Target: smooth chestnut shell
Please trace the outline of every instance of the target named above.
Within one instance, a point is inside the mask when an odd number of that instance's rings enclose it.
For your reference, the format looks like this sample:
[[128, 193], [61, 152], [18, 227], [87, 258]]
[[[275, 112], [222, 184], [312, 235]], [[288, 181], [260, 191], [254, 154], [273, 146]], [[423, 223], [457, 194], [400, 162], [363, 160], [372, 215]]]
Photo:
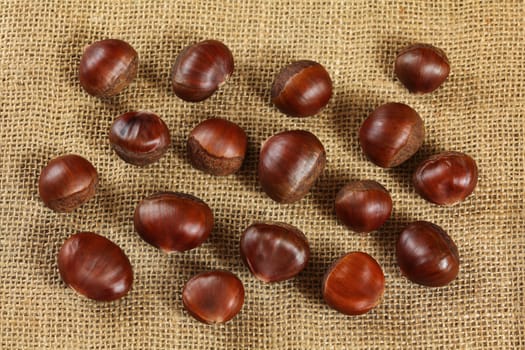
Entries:
[[274, 200], [280, 203], [292, 203], [297, 201], [304, 197], [310, 190], [316, 180], [322, 172], [326, 163], [326, 154], [323, 146], [317, 137], [308, 131], [298, 130], [280, 132], [270, 138], [263, 144], [260, 154], [258, 169], [259, 180], [265, 193]]
[[281, 70], [276, 77], [271, 90], [271, 98], [274, 105], [283, 113], [293, 117], [307, 117], [316, 114], [327, 105], [332, 95], [332, 82], [328, 72], [322, 65], [316, 62], [308, 60], [300, 60], [292, 63]]
[[392, 200], [390, 194], [382, 185], [375, 181], [369, 180], [363, 181], [355, 181], [348, 184], [341, 189], [336, 196], [335, 205], [336, 214], [340, 221], [349, 228], [356, 232], [367, 233], [376, 230], [381, 227], [390, 216], [392, 211]]
[[119, 116], [114, 122], [111, 127], [109, 135], [110, 143], [117, 154], [125, 161], [131, 164], [143, 166], [156, 162], [165, 154], [169, 147], [170, 143], [170, 134], [167, 126], [157, 115], [149, 112], [139, 111], [132, 111]]
[[187, 144], [187, 150], [190, 163], [196, 168], [212, 175], [224, 176], [232, 174], [239, 170], [243, 162], [246, 153], [247, 145], [247, 137], [245, 131], [236, 124], [227, 120], [220, 118], [213, 118], [204, 121], [197, 125], [190, 133]]
[[184, 307], [193, 317], [202, 322], [207, 324], [224, 323], [230, 320], [240, 312], [244, 302], [244, 288], [242, 282], [231, 272], [220, 270], [205, 272], [199, 274], [190, 279], [185, 285], [182, 292], [182, 298]]
[[379, 304], [384, 293], [385, 285], [385, 280], [383, 272], [380, 266], [372, 256], [362, 252], [352, 252], [342, 257], [334, 263], [325, 275], [322, 289], [324, 298], [328, 305], [340, 312], [349, 315], [358, 315], [366, 313]]
[[283, 223], [255, 223], [250, 226], [243, 232], [240, 242], [240, 250], [242, 259], [255, 277], [264, 282], [274, 282], [286, 280], [292, 278], [301, 272], [306, 266], [308, 262], [310, 254], [309, 244], [304, 234], [294, 226]]
[[119, 93], [123, 90], [133, 81], [136, 76], [138, 68], [138, 55], [132, 46], [122, 40], [114, 39], [109, 39], [96, 42], [88, 46], [81, 57], [79, 69], [79, 78], [81, 86], [91, 95], [104, 98], [110, 97]]
[[92, 198], [95, 194], [98, 183], [98, 175], [96, 170], [90, 162], [81, 156], [72, 154], [68, 154], [52, 159], [43, 169], [39, 178], [39, 195], [46, 206], [55, 211], [60, 212], [71, 212]]
[[405, 104], [397, 103], [386, 103], [373, 111], [363, 123], [359, 132], [359, 138], [361, 147], [364, 153], [370, 161], [383, 168], [388, 168], [397, 166], [404, 162], [414, 155], [423, 143], [425, 134], [424, 125], [422, 120], [415, 110]]
[[410, 224], [404, 229], [398, 239], [396, 247], [397, 262], [403, 275], [413, 282], [426, 286], [437, 287], [446, 285], [455, 279], [459, 271], [459, 254], [456, 245], [445, 231], [440, 227], [432, 223], [424, 221], [418, 221]]
[[418, 194], [428, 201], [441, 205], [452, 205], [462, 201], [472, 193], [477, 185], [478, 175], [478, 169], [476, 163], [473, 158], [463, 153], [457, 152], [445, 152], [430, 157], [419, 164], [414, 173], [412, 178], [413, 184]]
[[203, 243], [209, 236], [213, 228], [214, 222], [213, 213], [207, 204], [201, 200], [189, 194], [170, 192], [161, 192], [155, 194], [140, 201], [136, 208], [134, 215], [134, 225], [137, 232], [145, 241], [167, 253], [178, 251], [180, 252], [192, 249]]
[[116, 244], [104, 237], [94, 233], [82, 232], [72, 236], [65, 241], [58, 254], [58, 267], [60, 275], [65, 283], [78, 293], [88, 298], [99, 301], [113, 301], [126, 295], [131, 288], [133, 281], [133, 274], [131, 265], [127, 256]]
[[226, 82], [233, 72], [234, 68], [233, 56], [229, 48], [221, 42], [216, 40], [207, 40], [187, 47], [179, 54], [174, 64], [172, 72], [172, 87], [175, 94], [180, 98], [186, 101], [193, 102], [198, 102], [204, 100], [209, 97], [222, 85]]

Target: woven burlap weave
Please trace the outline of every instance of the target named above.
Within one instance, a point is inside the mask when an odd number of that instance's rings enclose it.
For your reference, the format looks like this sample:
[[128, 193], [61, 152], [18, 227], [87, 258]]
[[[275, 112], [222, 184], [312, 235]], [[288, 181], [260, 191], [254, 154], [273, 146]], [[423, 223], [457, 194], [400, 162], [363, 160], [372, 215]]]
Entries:
[[[268, 1], [3, 1], [0, 8], [0, 349], [464, 349], [516, 349], [525, 347], [524, 289], [525, 285], [524, 150], [525, 33], [523, 1]], [[79, 297], [60, 280], [55, 257], [63, 241], [77, 231], [96, 231], [120, 245], [133, 263], [136, 283], [128, 296], [114, 303], [98, 303]], [[277, 205], [262, 192], [255, 175], [260, 145], [270, 135], [286, 129], [306, 129], [316, 134], [325, 145], [328, 161], [325, 171], [308, 196], [293, 205]], [[167, 256], [144, 242], [135, 234], [132, 221], [134, 207], [139, 200], [161, 189], [192, 193], [206, 201], [215, 212], [216, 226], [209, 240], [192, 251]], [[303, 230], [311, 243], [312, 257], [307, 269], [294, 280], [267, 285], [253, 278], [238, 256], [239, 233], [254, 221], [285, 221]], [[418, 219], [433, 221], [447, 230], [459, 247], [462, 268], [456, 281], [444, 288], [421, 288], [401, 276], [395, 262], [395, 239], [406, 223]], [[356, 135], [361, 122], [375, 107], [390, 100], [412, 105], [424, 119], [427, 135], [424, 146], [411, 161], [395, 169], [381, 169], [363, 158]], [[356, 250], [368, 252], [383, 266], [387, 282], [383, 303], [366, 315], [351, 318], [328, 308], [321, 298], [321, 279], [329, 264], [345, 253]], [[185, 103], [173, 95], [169, 81], [171, 65], [178, 52], [188, 44], [211, 38], [221, 40], [233, 50], [236, 67], [232, 78], [218, 93], [202, 103]], [[185, 159], [186, 135], [199, 122], [211, 116], [228, 118], [246, 129], [249, 139], [249, 153], [240, 174], [215, 178], [193, 169]], [[439, 207], [426, 202], [413, 191], [409, 178], [419, 159], [442, 150], [461, 150], [475, 157], [481, 172], [475, 194], [454, 207]], [[77, 69], [83, 46], [106, 37], [127, 40], [141, 55], [138, 77], [120, 96], [104, 101], [87, 95], [78, 84]], [[313, 59], [323, 64], [331, 74], [335, 89], [331, 102], [321, 114], [307, 119], [291, 119], [278, 112], [268, 101], [274, 74], [284, 65], [296, 59]], [[74, 152], [91, 160], [101, 175], [97, 197], [71, 214], [57, 214], [44, 207], [38, 196], [37, 184], [40, 170], [54, 156]], [[198, 272], [218, 268], [231, 270], [241, 278], [246, 288], [246, 302], [239, 316], [225, 325], [208, 326], [197, 322], [182, 309], [181, 290], [188, 278]], [[144, 168], [128, 165], [112, 152], [106, 135], [114, 117], [135, 108], [157, 112], [171, 129], [173, 146], [159, 162]], [[340, 186], [353, 179], [376, 179], [392, 192], [394, 206], [393, 217], [379, 231], [363, 237], [346, 229], [334, 218], [333, 199]], [[413, 42], [428, 42], [445, 49], [452, 65], [451, 76], [438, 91], [424, 96], [411, 95], [394, 77], [392, 66], [397, 51]]]

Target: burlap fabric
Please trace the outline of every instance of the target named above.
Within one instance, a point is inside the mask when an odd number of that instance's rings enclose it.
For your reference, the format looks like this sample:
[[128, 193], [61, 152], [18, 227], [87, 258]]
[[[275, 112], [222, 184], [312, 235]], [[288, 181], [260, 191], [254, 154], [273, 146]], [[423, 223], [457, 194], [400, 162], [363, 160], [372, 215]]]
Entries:
[[[524, 136], [525, 44], [523, 1], [269, 1], [207, 1], [3, 1], [0, 5], [0, 317], [0, 348], [5, 349], [421, 349], [524, 348], [525, 223], [524, 214]], [[130, 295], [115, 303], [97, 303], [79, 297], [60, 280], [55, 257], [64, 239], [78, 231], [97, 231], [123, 247], [134, 267], [135, 283]], [[318, 136], [327, 149], [328, 165], [310, 195], [294, 205], [278, 205], [262, 193], [255, 174], [260, 144], [271, 135], [286, 129], [308, 129]], [[165, 255], [144, 242], [135, 234], [131, 218], [136, 204], [141, 198], [163, 189], [189, 192], [205, 200], [215, 212], [216, 226], [210, 239], [197, 249], [181, 254]], [[285, 221], [305, 231], [313, 251], [309, 266], [296, 280], [267, 285], [254, 279], [243, 265], [238, 252], [239, 235], [253, 220]], [[433, 221], [446, 229], [457, 243], [462, 261], [459, 277], [448, 287], [433, 289], [414, 285], [401, 276], [395, 262], [395, 239], [406, 223], [418, 219]], [[361, 122], [375, 107], [390, 100], [412, 105], [425, 121], [427, 135], [423, 149], [412, 160], [396, 169], [383, 170], [364, 159], [356, 136]], [[384, 268], [387, 288], [382, 304], [367, 315], [349, 318], [330, 309], [323, 302], [320, 291], [322, 276], [331, 262], [348, 251], [368, 251]], [[237, 69], [228, 84], [210, 99], [197, 104], [183, 102], [170, 91], [170, 69], [176, 55], [186, 45], [208, 38], [223, 40], [233, 51]], [[450, 209], [429, 204], [417, 196], [408, 180], [418, 160], [441, 150], [459, 150], [471, 154], [477, 161], [481, 175], [474, 196]], [[191, 168], [185, 158], [185, 141], [190, 130], [200, 121], [213, 116], [228, 118], [242, 126], [249, 136], [249, 153], [240, 174], [223, 178], [209, 176]], [[141, 56], [138, 79], [122, 94], [106, 102], [87, 95], [78, 84], [77, 68], [84, 45], [103, 38], [122, 38], [134, 46]], [[306, 58], [321, 62], [331, 74], [336, 92], [323, 113], [308, 119], [290, 119], [278, 112], [268, 101], [274, 73], [290, 61]], [[95, 199], [71, 214], [57, 214], [44, 207], [38, 196], [37, 183], [40, 170], [51, 158], [64, 153], [78, 153], [91, 160], [100, 173], [100, 187]], [[183, 310], [180, 293], [186, 280], [195, 273], [218, 267], [236, 272], [246, 287], [246, 301], [241, 313], [227, 325], [208, 326], [198, 323]], [[127, 165], [109, 147], [107, 132], [115, 116], [137, 108], [158, 112], [172, 132], [173, 148], [156, 164], [143, 168]], [[344, 228], [335, 218], [332, 201], [339, 188], [351, 179], [376, 179], [392, 192], [395, 212], [384, 228], [368, 236], [359, 236]], [[440, 90], [424, 96], [411, 95], [394, 77], [392, 66], [396, 51], [412, 42], [428, 42], [445, 49], [452, 64], [451, 76]]]

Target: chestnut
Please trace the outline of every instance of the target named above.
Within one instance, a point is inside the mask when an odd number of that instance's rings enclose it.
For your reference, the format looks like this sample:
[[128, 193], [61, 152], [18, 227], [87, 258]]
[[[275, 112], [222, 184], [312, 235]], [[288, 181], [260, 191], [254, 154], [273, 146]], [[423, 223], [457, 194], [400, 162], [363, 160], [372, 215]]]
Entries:
[[359, 139], [362, 150], [369, 160], [381, 167], [388, 168], [397, 166], [404, 162], [414, 155], [423, 143], [425, 133], [423, 121], [415, 110], [405, 104], [399, 103], [386, 103], [374, 110], [363, 123], [359, 131]]
[[413, 282], [427, 286], [437, 287], [446, 285], [455, 279], [459, 271], [459, 254], [456, 245], [446, 232], [440, 227], [432, 223], [424, 221], [418, 221], [410, 224], [404, 229], [397, 240], [396, 249], [397, 262], [403, 275]]
[[323, 66], [316, 62], [308, 60], [301, 60], [292, 63], [281, 70], [276, 77], [272, 86], [271, 93], [271, 98], [274, 105], [283, 113], [293, 117], [308, 117], [316, 114], [327, 105], [332, 95], [332, 82], [329, 74]]
[[149, 112], [139, 111], [132, 111], [119, 116], [112, 124], [109, 135], [109, 139], [112, 147], [120, 158], [131, 164], [143, 166], [153, 163], [162, 157], [168, 149], [170, 144], [170, 134], [167, 126], [157, 115]]
[[385, 280], [383, 272], [380, 266], [373, 257], [363, 252], [351, 252], [342, 257], [333, 264], [324, 276], [322, 291], [324, 299], [329, 306], [342, 313], [349, 315], [358, 315], [366, 313], [379, 304], [384, 293], [385, 285]]
[[376, 230], [381, 227], [390, 216], [392, 211], [392, 200], [390, 194], [382, 185], [375, 181], [369, 180], [363, 181], [355, 181], [348, 184], [341, 189], [338, 193], [335, 200], [335, 206], [336, 214], [340, 221], [349, 228], [356, 232], [363, 233], [367, 233]]
[[110, 97], [119, 93], [123, 90], [133, 81], [136, 76], [138, 68], [138, 55], [134, 48], [124, 41], [116, 39], [109, 39], [96, 42], [86, 47], [80, 61], [79, 72], [79, 77], [80, 83], [87, 93], [94, 96], [104, 98]]
[[434, 155], [421, 162], [414, 172], [412, 180], [417, 193], [421, 195], [426, 200], [439, 205], [452, 205], [462, 201], [471, 194], [477, 185], [478, 175], [478, 170], [475, 160], [468, 155], [460, 152], [450, 151]]
[[204, 100], [209, 97], [221, 86], [226, 82], [233, 72], [234, 68], [233, 56], [229, 48], [221, 42], [216, 40], [206, 40], [190, 46], [186, 47], [177, 57], [172, 70], [172, 87], [175, 94], [180, 98], [186, 101], [193, 102], [198, 102]]
[[395, 74], [410, 92], [418, 94], [430, 93], [440, 87], [447, 78], [450, 71], [450, 67], [449, 62], [443, 50], [428, 44], [414, 44], [403, 49], [396, 57], [394, 70]]
[[239, 313], [243, 305], [245, 293], [243, 285], [239, 278], [230, 272], [221, 270], [215, 270], [201, 273], [191, 278], [185, 285], [182, 292], [182, 299], [185, 309], [196, 319], [206, 324], [224, 323], [230, 320]]
[[187, 144], [187, 150], [190, 163], [196, 168], [210, 174], [214, 175], [223, 176], [233, 174], [239, 170], [243, 162], [246, 153], [247, 145], [247, 137], [245, 131], [236, 124], [225, 119], [219, 118], [213, 118], [204, 121], [197, 125], [190, 133]]
[[98, 175], [96, 170], [90, 162], [81, 156], [72, 154], [68, 154], [53, 159], [45, 166], [40, 175], [39, 180], [39, 195], [46, 206], [55, 211], [60, 212], [71, 212], [92, 198], [95, 194], [98, 183]]
[[292, 278], [298, 274], [306, 267], [310, 254], [309, 244], [305, 236], [300, 230], [290, 224], [277, 223], [256, 223], [251, 225], [243, 232], [240, 242], [240, 250], [242, 259], [255, 277], [264, 282], [274, 282], [286, 280]]
[[211, 210], [207, 204], [198, 198], [188, 194], [172, 192], [159, 192], [140, 201], [135, 210], [134, 215], [134, 225], [137, 232], [145, 241], [167, 253], [178, 251], [180, 252], [192, 249], [203, 243], [209, 236], [213, 228], [214, 222], [214, 218]]
[[108, 239], [95, 233], [83, 232], [73, 235], [64, 242], [58, 254], [58, 267], [60, 275], [64, 282], [79, 294], [91, 299], [99, 301], [113, 301], [125, 296], [131, 288], [133, 280], [133, 273], [129, 259], [117, 245]]
[[300, 130], [293, 130], [279, 133], [269, 138], [263, 145], [260, 152], [260, 157], [258, 165], [258, 172], [259, 180], [264, 191], [271, 198], [280, 203], [292, 203], [298, 201], [306, 195], [322, 172], [326, 163], [326, 156], [324, 148], [322, 144], [317, 137], [308, 131]]

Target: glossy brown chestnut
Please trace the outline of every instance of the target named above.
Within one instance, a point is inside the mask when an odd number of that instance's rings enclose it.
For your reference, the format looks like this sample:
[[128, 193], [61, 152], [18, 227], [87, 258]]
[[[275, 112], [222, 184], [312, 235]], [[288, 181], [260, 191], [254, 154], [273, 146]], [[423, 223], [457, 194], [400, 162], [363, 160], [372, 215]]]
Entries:
[[133, 280], [133, 274], [131, 265], [127, 256], [116, 244], [104, 237], [94, 233], [82, 232], [72, 236], [63, 243], [58, 255], [58, 267], [61, 277], [65, 283], [78, 293], [88, 298], [99, 301], [113, 301], [126, 295], [131, 288]]
[[246, 153], [247, 145], [247, 136], [243, 129], [236, 124], [227, 120], [219, 118], [213, 118], [204, 121], [197, 125], [190, 133], [187, 144], [187, 150], [190, 163], [196, 168], [210, 174], [214, 175], [223, 176], [233, 174], [239, 170], [243, 162]]
[[386, 103], [373, 111], [363, 123], [359, 132], [359, 138], [362, 150], [369, 160], [381, 167], [388, 168], [397, 166], [404, 162], [414, 155], [423, 143], [425, 134], [424, 125], [422, 120], [415, 110], [405, 104], [397, 103]]
[[39, 195], [46, 206], [55, 211], [60, 212], [71, 212], [86, 202], [94, 196], [98, 183], [98, 175], [96, 170], [89, 161], [80, 156], [72, 154], [68, 154], [52, 159], [41, 172], [39, 179]]
[[117, 154], [125, 161], [135, 165], [144, 166], [153, 163], [162, 157], [170, 146], [170, 134], [168, 128], [161, 118], [154, 114], [149, 112], [139, 111], [132, 111], [124, 114], [118, 117], [114, 122], [110, 130], [109, 137], [110, 143]]
[[201, 273], [191, 278], [185, 285], [183, 289], [182, 296], [183, 304], [185, 308], [193, 317], [202, 322], [207, 324], [220, 323], [224, 323], [230, 320], [240, 312], [244, 302], [244, 288], [242, 282], [231, 272], [219, 270]]
[[348, 184], [341, 189], [338, 193], [335, 200], [335, 206], [336, 214], [340, 221], [349, 228], [356, 232], [367, 233], [376, 230], [382, 226], [386, 220], [390, 217], [392, 209], [392, 200], [390, 194], [382, 185], [375, 181], [369, 180], [363, 181], [355, 181]]
[[258, 172], [259, 180], [264, 191], [274, 200], [280, 203], [292, 203], [297, 201], [304, 197], [310, 190], [316, 180], [322, 172], [326, 163], [326, 154], [323, 146], [317, 137], [308, 131], [298, 130], [292, 130], [279, 133], [269, 138], [262, 146], [258, 167]]
[[292, 278], [301, 272], [306, 266], [308, 262], [310, 254], [309, 244], [304, 234], [294, 226], [283, 223], [255, 223], [248, 227], [241, 236], [240, 245], [241, 257], [252, 273], [255, 277], [264, 282], [274, 282], [286, 280]]
[[105, 98], [113, 96], [119, 93], [127, 87], [134, 79], [137, 73], [138, 65], [138, 54], [129, 44], [121, 40], [115, 39], [109, 39], [96, 42], [88, 46], [85, 50], [81, 58], [79, 69], [79, 75], [80, 83], [85, 90], [91, 95], [98, 97]]
[[432, 223], [424, 221], [418, 221], [410, 224], [404, 229], [398, 239], [396, 247], [397, 262], [403, 274], [410, 280], [416, 283], [427, 286], [437, 287], [446, 285], [455, 279], [459, 271], [459, 254], [455, 244], [446, 232], [440, 227]]
[[411, 93], [422, 94], [431, 92], [437, 89], [448, 77], [450, 70], [449, 62], [443, 50], [428, 44], [416, 44], [405, 48], [398, 55], [395, 61], [395, 65], [394, 70], [397, 77]]
[[342, 313], [350, 315], [358, 315], [366, 313], [379, 304], [384, 293], [385, 285], [385, 280], [383, 272], [380, 266], [372, 256], [362, 252], [352, 252], [342, 257], [334, 263], [325, 275], [323, 282], [323, 296], [328, 305]]
[[332, 95], [332, 81], [326, 69], [320, 64], [316, 62], [307, 60], [300, 60], [292, 63], [281, 70], [276, 77], [272, 87], [271, 94], [272, 101], [277, 108], [283, 113], [293, 117], [307, 117], [317, 114], [321, 109], [327, 105]]
[[174, 64], [172, 72], [172, 87], [175, 94], [180, 98], [186, 101], [193, 102], [198, 102], [204, 100], [209, 97], [221, 86], [226, 82], [233, 72], [234, 68], [233, 56], [228, 47], [221, 42], [216, 40], [207, 40], [187, 47], [179, 54]]
[[452, 205], [462, 201], [472, 193], [477, 185], [478, 175], [478, 169], [475, 161], [469, 156], [463, 153], [457, 152], [445, 152], [430, 157], [419, 164], [413, 175], [413, 183], [416, 190], [422, 197], [428, 201], [441, 205]]
[[136, 208], [134, 215], [134, 221], [135, 229], [145, 241], [167, 253], [178, 251], [180, 252], [192, 249], [203, 243], [208, 237], [213, 229], [214, 221], [213, 215], [211, 210], [207, 204], [201, 200], [189, 194], [170, 192], [161, 192], [155, 194], [140, 201]]

